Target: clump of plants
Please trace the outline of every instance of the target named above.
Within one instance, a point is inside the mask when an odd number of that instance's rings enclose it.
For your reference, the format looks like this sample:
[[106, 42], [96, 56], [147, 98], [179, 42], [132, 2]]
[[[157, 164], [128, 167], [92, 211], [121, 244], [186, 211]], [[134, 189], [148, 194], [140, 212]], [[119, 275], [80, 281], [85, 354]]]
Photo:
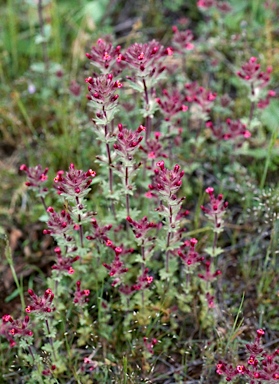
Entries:
[[[271, 353], [261, 344], [269, 321], [262, 316], [267, 307], [268, 285], [274, 283], [277, 221], [276, 206], [271, 224], [264, 227], [266, 235], [261, 248], [252, 248], [258, 242], [260, 217], [253, 222], [249, 221], [249, 212], [257, 210], [257, 202], [268, 181], [270, 168], [276, 160], [273, 151], [277, 130], [270, 131], [264, 120], [269, 108], [277, 104], [277, 95], [272, 82], [272, 68], [256, 49], [246, 50], [242, 57], [227, 58], [227, 49], [235, 50], [235, 43], [224, 27], [234, 9], [225, 1], [199, 1], [196, 5], [207, 22], [207, 44], [187, 26], [188, 21], [182, 20], [174, 27], [168, 45], [154, 39], [121, 45], [110, 36], [100, 37], [86, 54], [89, 63], [85, 80], [91, 122], [87, 141], [80, 125], [80, 148], [94, 148], [95, 157], [85, 161], [91, 168], [82, 169], [71, 160], [71, 139], [68, 150], [68, 169], [49, 169], [52, 165], [23, 163], [19, 169], [26, 177], [27, 198], [30, 210], [33, 204], [41, 203], [42, 236], [50, 241], [52, 254], [49, 273], [37, 285], [30, 280], [23, 289], [17, 277], [10, 245], [6, 239], [5, 255], [14, 277], [21, 300], [22, 315], [4, 314], [0, 324], [0, 334], [5, 343], [1, 351], [8, 351], [14, 366], [12, 374], [4, 367], [4, 380], [28, 383], [123, 383], [214, 382], [219, 382], [222, 375], [227, 382], [242, 378], [251, 383], [279, 382], [277, 352]], [[250, 359], [244, 359], [236, 344], [237, 337], [249, 328], [258, 332], [254, 343], [246, 344]], [[257, 291], [252, 321], [248, 320], [250, 296], [253, 289]], [[252, 276], [254, 284], [250, 291], [240, 282], [244, 277], [248, 281]], [[80, 97], [80, 88], [72, 81], [72, 93]], [[262, 257], [255, 257], [259, 249]], [[250, 183], [241, 183], [246, 178]]]

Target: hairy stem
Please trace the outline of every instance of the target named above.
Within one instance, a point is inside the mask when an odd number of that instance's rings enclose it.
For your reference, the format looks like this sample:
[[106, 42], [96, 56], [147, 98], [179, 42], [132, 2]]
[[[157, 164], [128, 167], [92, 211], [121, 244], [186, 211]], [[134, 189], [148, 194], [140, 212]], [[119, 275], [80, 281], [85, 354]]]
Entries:
[[[250, 127], [251, 121], [252, 121], [255, 109], [255, 101], [252, 101], [250, 107], [249, 119], [248, 123], [248, 127]], [[251, 84], [251, 93], [252, 99], [255, 95], [255, 93], [254, 86], [255, 85]]]
[[[145, 141], [147, 141], [149, 139], [151, 131], [151, 120], [150, 116], [146, 116], [145, 121], [145, 125], [146, 129], [145, 134]], [[143, 79], [144, 91], [144, 96], [146, 112], [149, 108], [149, 101], [148, 90], [146, 84], [145, 79]]]
[[[81, 248], [85, 247], [84, 246], [83, 237], [83, 228], [81, 222], [81, 216], [82, 215], [78, 214], [79, 231], [80, 240]], [[76, 197], [77, 209], [78, 209], [80, 202], [79, 203], [79, 199], [80, 198]]]
[[[125, 185], [126, 191], [129, 187], [129, 171], [128, 167], [125, 167]], [[126, 206], [127, 216], [130, 216], [130, 197], [128, 193], [126, 193]]]
[[[172, 232], [170, 230], [172, 225], [173, 219], [173, 214], [171, 204], [169, 207], [169, 228], [167, 238], [167, 246], [166, 244], [167, 249], [170, 245], [171, 238]], [[169, 270], [169, 251], [168, 249], [166, 253], [166, 271], [168, 274]]]
[[44, 207], [45, 211], [47, 211], [47, 208], [44, 197], [40, 196], [41, 201]]
[[47, 318], [45, 321], [48, 333], [49, 343], [50, 343], [53, 354], [53, 356], [55, 360], [56, 362], [57, 360], [57, 359], [53, 343], [53, 340], [50, 334], [51, 334], [48, 320]]
[[[146, 263], [145, 253], [145, 249], [144, 244], [142, 244], [141, 248], [142, 264], [142, 268], [141, 266], [142, 271], [142, 275], [144, 274]], [[142, 290], [141, 294], [142, 304], [142, 308], [144, 308], [144, 303], [145, 299], [144, 290]]]
[[[113, 181], [112, 164], [111, 153], [109, 144], [106, 141], [106, 151], [108, 160], [109, 174], [109, 185], [110, 193], [112, 196], [113, 192]], [[114, 204], [113, 200], [111, 200], [111, 209], [114, 216], [114, 217], [116, 216]], [[107, 136], [109, 132], [108, 126], [106, 124], [104, 128], [105, 130], [105, 136], [107, 139]], [[105, 110], [104, 113], [105, 115]]]

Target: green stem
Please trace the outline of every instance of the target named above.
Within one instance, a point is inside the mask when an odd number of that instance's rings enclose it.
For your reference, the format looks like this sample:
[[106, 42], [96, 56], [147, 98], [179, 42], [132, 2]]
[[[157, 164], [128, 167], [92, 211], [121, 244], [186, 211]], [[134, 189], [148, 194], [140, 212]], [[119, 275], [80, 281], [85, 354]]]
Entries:
[[48, 78], [49, 70], [49, 59], [47, 49], [47, 44], [45, 40], [44, 41], [45, 37], [44, 23], [43, 12], [43, 2], [42, 0], [38, 0], [38, 16], [39, 20], [40, 32], [41, 35], [43, 40], [42, 44], [43, 56], [45, 67], [45, 77]]
[[18, 291], [20, 298], [22, 309], [23, 314], [26, 306], [23, 291], [22, 287], [19, 282], [14, 266], [11, 248], [9, 244], [7, 236], [5, 236], [5, 240], [6, 244], [5, 249], [5, 256], [10, 267], [14, 281], [18, 290]]
[[[129, 186], [129, 171], [128, 167], [125, 167], [125, 189], [127, 190]], [[130, 197], [128, 193], [126, 193], [126, 208], [127, 216], [130, 216]]]
[[19, 94], [16, 93], [15, 95], [15, 99], [18, 106], [24, 118], [29, 129], [32, 134], [35, 134], [36, 131], [32, 123], [30, 118], [29, 117], [25, 107], [20, 98]]
[[168, 249], [170, 245], [171, 237], [172, 234], [171, 229], [172, 224], [173, 220], [173, 216], [172, 207], [170, 204], [169, 209], [169, 229], [167, 237], [167, 244], [166, 249], [167, 247], [166, 260], [166, 271], [168, 274], [169, 270], [169, 251]]
[[56, 362], [57, 360], [57, 359], [53, 343], [53, 338], [52, 340], [50, 329], [48, 320], [46, 319], [45, 321], [48, 333], [48, 336], [51, 347], [53, 353], [53, 357]]
[[[150, 116], [146, 116], [145, 121], [145, 129], [146, 127], [145, 136], [145, 141], [147, 141], [149, 139], [151, 131], [151, 120]], [[149, 99], [147, 86], [144, 78], [143, 80], [144, 92], [145, 108], [147, 112], [149, 108]]]
[[[13, 68], [13, 75], [15, 78], [18, 70], [18, 59], [17, 44], [19, 40], [18, 37], [16, 17], [16, 12], [14, 11], [18, 8], [13, 0], [9, 0], [8, 3], [7, 14], [8, 18], [7, 23], [8, 21], [9, 38], [10, 46], [10, 50], [12, 58], [12, 63], [11, 67]], [[3, 21], [4, 23], [4, 18]]]
[[276, 141], [276, 140], [278, 133], [278, 128], [274, 129], [270, 139], [267, 154], [264, 169], [260, 184], [260, 188], [263, 189], [266, 180], [267, 174], [268, 169], [271, 157], [272, 149]]
[[[84, 246], [83, 237], [83, 229], [81, 221], [81, 216], [82, 215], [78, 214], [78, 218], [79, 230], [80, 240], [81, 248], [85, 247]], [[76, 199], [77, 209], [79, 209], [79, 203], [80, 205], [79, 199], [77, 196]]]

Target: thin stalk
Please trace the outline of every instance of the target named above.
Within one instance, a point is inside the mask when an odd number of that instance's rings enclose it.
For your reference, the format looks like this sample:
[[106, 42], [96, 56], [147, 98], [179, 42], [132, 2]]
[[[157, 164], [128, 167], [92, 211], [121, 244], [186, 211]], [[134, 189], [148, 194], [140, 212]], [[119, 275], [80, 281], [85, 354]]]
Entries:
[[[108, 160], [109, 174], [109, 185], [110, 193], [112, 196], [113, 192], [113, 181], [112, 164], [111, 153], [109, 144], [106, 141], [106, 151]], [[111, 200], [111, 207], [113, 215], [116, 217], [115, 209], [113, 200]], [[104, 126], [105, 134], [105, 138], [107, 138], [107, 136], [109, 133], [109, 129], [107, 125]], [[103, 111], [106, 117], [106, 114], [104, 109], [103, 107]]]
[[[170, 231], [171, 225], [172, 227], [173, 217], [172, 208], [173, 207], [169, 206], [169, 229], [167, 237], [167, 246], [166, 244], [167, 249], [169, 248], [171, 239], [172, 232]], [[169, 270], [169, 250], [167, 250], [166, 255], [166, 271], [168, 274]]]
[[48, 336], [51, 347], [53, 354], [53, 358], [54, 356], [55, 361], [57, 361], [57, 359], [53, 343], [53, 340], [51, 336], [49, 335], [51, 334], [48, 320], [47, 318], [45, 321], [48, 333]]
[[[41, 374], [39, 367], [35, 359], [31, 346], [29, 344], [28, 349], [28, 350], [33, 360], [33, 363], [36, 367], [38, 372]], [[44, 382], [42, 378], [41, 377], [40, 382], [43, 384], [44, 384]]]
[[276, 141], [278, 133], [278, 128], [276, 129], [274, 129], [269, 143], [267, 154], [265, 162], [264, 170], [262, 176], [260, 184], [260, 187], [262, 190], [265, 184], [267, 173], [270, 161], [272, 149]]
[[35, 134], [36, 132], [36, 130], [32, 123], [31, 119], [29, 117], [26, 109], [23, 103], [20, 98], [19, 94], [16, 91], [15, 95], [15, 99], [18, 106], [24, 118], [29, 129], [32, 134]]
[[[81, 222], [81, 216], [82, 215], [78, 214], [79, 231], [80, 240], [81, 248], [85, 247], [84, 246], [83, 237], [83, 228]], [[76, 197], [77, 209], [79, 205], [80, 204], [79, 199], [80, 198]]]
[[40, 198], [46, 212], [47, 212], [47, 208], [44, 197], [40, 196]]
[[185, 283], [186, 293], [189, 289], [190, 285], [190, 269], [187, 265], [186, 267], [186, 279]]
[[[64, 327], [64, 337], [66, 349], [67, 355], [68, 357], [72, 357], [73, 355], [73, 351], [72, 351], [67, 337], [68, 333]], [[71, 370], [74, 377], [77, 383], [82, 383], [79, 380], [78, 375], [74, 366], [75, 365], [71, 365]]]
[[191, 231], [185, 232], [185, 237], [190, 237], [190, 236], [192, 237], [199, 233], [210, 231], [212, 230], [212, 227], [210, 226], [206, 226], [208, 227], [199, 228]]
[[[145, 252], [145, 248], [143, 244], [142, 243], [141, 249], [142, 263], [142, 274], [144, 274], [146, 263]], [[142, 304], [142, 308], [144, 308], [144, 303], [145, 299], [144, 290], [142, 290], [141, 294]]]
[[62, 60], [62, 49], [60, 28], [61, 16], [59, 15], [59, 11], [56, 0], [52, 0], [51, 14], [52, 20], [53, 32], [53, 36], [55, 51], [55, 56], [54, 61], [60, 63]]
[[125, 356], [123, 356], [123, 384], [127, 384], [128, 373], [127, 362], [127, 357]]
[[[16, 13], [15, 11], [17, 7], [14, 1], [13, 0], [9, 0], [8, 3], [7, 12], [9, 36], [10, 48], [12, 59], [13, 76], [15, 76], [18, 70], [18, 57], [17, 44], [19, 40], [18, 37]], [[4, 18], [3, 21], [4, 23]]]
[[260, 272], [261, 273], [261, 277], [260, 281], [258, 285], [258, 296], [263, 296], [266, 289], [266, 283], [268, 278], [268, 274], [267, 269], [268, 271], [268, 265], [271, 258], [272, 251], [272, 247], [275, 235], [275, 229], [274, 224], [271, 233], [270, 240], [266, 253], [263, 265]]
[[[145, 121], [145, 125], [146, 129], [145, 134], [145, 141], [147, 141], [149, 139], [151, 131], [151, 120], [150, 116], [146, 116]], [[149, 99], [148, 90], [146, 84], [145, 79], [143, 79], [144, 92], [145, 108], [147, 112], [149, 108]]]
[[[68, 240], [67, 241], [67, 236], [65, 234], [64, 232], [63, 236], [66, 243]], [[66, 244], [65, 249], [65, 253], [69, 252], [68, 251], [68, 247]]]
[[[126, 206], [127, 216], [130, 216], [130, 197], [128, 193], [126, 193]], [[128, 167], [125, 167], [125, 188], [127, 189], [129, 186], [129, 171]]]
[[234, 336], [236, 335], [242, 324], [244, 319], [240, 319], [240, 315], [242, 315], [243, 303], [244, 303], [245, 293], [243, 292], [240, 304], [235, 318], [233, 326], [230, 332], [229, 333], [225, 347], [225, 354], [227, 353], [228, 349], [231, 345], [232, 341], [234, 340]]
[[43, 13], [43, 2], [42, 0], [38, 0], [38, 14], [40, 30], [40, 33], [42, 37], [42, 46], [44, 65], [45, 63], [46, 78], [48, 77], [49, 67], [49, 59], [47, 49], [47, 44], [45, 40], [44, 22]]
[[[85, 247], [84, 246], [83, 239], [83, 227], [80, 223], [79, 228], [79, 232], [80, 240], [81, 248]], [[79, 214], [78, 217], [79, 222], [81, 221], [81, 217]]]
[[22, 287], [19, 282], [14, 266], [11, 248], [8, 241], [8, 239], [5, 235], [5, 244], [6, 242], [5, 251], [5, 256], [6, 258], [12, 273], [13, 278], [17, 288], [20, 298], [22, 310], [23, 313], [26, 306], [23, 291]]
[[168, 141], [169, 157], [171, 164], [173, 160], [172, 152], [173, 140], [172, 141], [170, 136], [171, 134], [171, 125], [168, 125], [168, 129], [167, 130], [169, 138]]
[[[113, 193], [113, 178], [111, 166], [112, 163], [111, 156], [110, 148], [108, 143], [106, 143], [106, 150], [108, 159], [109, 169], [109, 184], [110, 192]], [[105, 129], [105, 134], [107, 134], [108, 129], [106, 124]]]
[[[250, 107], [249, 119], [248, 123], [248, 127], [250, 127], [251, 121], [252, 121], [255, 109], [255, 103], [256, 102], [252, 101]], [[255, 93], [254, 86], [255, 85], [251, 84], [251, 93], [252, 99], [255, 95]]]
[[[215, 255], [215, 251], [217, 246], [218, 234], [215, 230], [214, 232], [214, 236], [213, 243], [212, 252], [214, 258]], [[215, 216], [215, 228], [217, 228], [218, 222], [218, 218], [216, 214]]]

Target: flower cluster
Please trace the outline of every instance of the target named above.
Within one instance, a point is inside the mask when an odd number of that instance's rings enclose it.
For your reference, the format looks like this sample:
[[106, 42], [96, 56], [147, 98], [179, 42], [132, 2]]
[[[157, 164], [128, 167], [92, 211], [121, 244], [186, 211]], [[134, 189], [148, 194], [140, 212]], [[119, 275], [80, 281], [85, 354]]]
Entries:
[[98, 366], [98, 362], [96, 360], [92, 360], [92, 357], [90, 356], [84, 358], [83, 363], [81, 369], [82, 372], [91, 372], [95, 370]]
[[69, 90], [72, 95], [76, 97], [79, 97], [81, 93], [81, 86], [74, 80], [72, 80], [69, 87]]
[[42, 297], [36, 295], [32, 289], [28, 289], [28, 294], [30, 295], [31, 301], [31, 305], [27, 306], [25, 310], [27, 313], [36, 312], [43, 314], [48, 313], [55, 311], [55, 306], [54, 308], [53, 303], [54, 295], [51, 289], [47, 289]]
[[168, 55], [172, 55], [172, 48], [165, 48], [159, 43], [155, 40], [152, 41], [144, 44], [136, 43], [132, 45], [126, 50], [125, 54], [125, 58], [127, 65], [136, 70], [136, 76], [143, 78], [157, 74], [163, 72], [165, 68], [162, 63], [164, 56]]
[[198, 0], [197, 3], [198, 8], [201, 10], [206, 11], [214, 7], [215, 8], [217, 8], [220, 12], [227, 13], [231, 11], [232, 9], [231, 7], [227, 2], [215, 0]]
[[78, 281], [76, 283], [76, 290], [74, 294], [74, 297], [73, 301], [75, 304], [82, 305], [88, 302], [89, 301], [89, 297], [88, 297], [90, 293], [90, 290], [87, 289], [81, 290], [81, 283], [82, 282]]
[[148, 231], [153, 228], [157, 228], [158, 226], [159, 225], [153, 222], [148, 222], [148, 218], [146, 216], [141, 219], [142, 220], [137, 221], [128, 216], [126, 219], [128, 221], [132, 228], [135, 236], [137, 239], [141, 239], [144, 243], [144, 240], [147, 240], [146, 236]]
[[163, 92], [163, 96], [159, 98], [156, 98], [157, 103], [158, 103], [163, 114], [165, 118], [165, 121], [169, 121], [173, 119], [178, 114], [181, 112], [184, 112], [188, 110], [188, 106], [184, 105], [185, 98], [178, 89], [174, 89], [171, 93], [167, 91], [169, 90], [164, 89]]
[[221, 273], [221, 271], [219, 270], [217, 270], [214, 272], [211, 271], [211, 264], [210, 260], [206, 260], [204, 264], [205, 268], [205, 272], [204, 273], [200, 273], [199, 272], [198, 277], [208, 282], [211, 282], [215, 280]]
[[246, 62], [243, 66], [242, 64], [241, 70], [237, 71], [237, 75], [247, 83], [252, 85], [254, 89], [259, 88], [263, 88], [267, 86], [270, 80], [270, 74], [272, 71], [272, 67], [268, 67], [266, 71], [266, 72], [261, 71], [261, 67], [259, 63], [257, 62], [257, 58], [255, 57], [251, 57], [248, 62]]
[[0, 335], [4, 336], [9, 341], [10, 347], [14, 347], [16, 344], [15, 337], [18, 337], [23, 336], [21, 337], [29, 336], [29, 337], [33, 335], [33, 333], [30, 329], [29, 317], [27, 314], [23, 319], [19, 319], [15, 320], [9, 315], [5, 315], [2, 317], [2, 321], [0, 324]]
[[148, 268], [145, 268], [142, 273], [138, 278], [136, 283], [134, 287], [137, 290], [142, 290], [148, 288], [153, 281], [153, 277], [149, 275], [148, 274]]
[[73, 274], [74, 272], [72, 265], [75, 261], [79, 260], [80, 258], [79, 256], [71, 257], [63, 257], [61, 253], [62, 253], [60, 248], [58, 247], [57, 246], [54, 250], [57, 256], [57, 259], [56, 264], [51, 267], [52, 270], [56, 270], [61, 272], [65, 272], [65, 271], [69, 274]]
[[153, 169], [154, 161], [160, 157], [167, 158], [168, 156], [164, 151], [162, 144], [160, 142], [160, 138], [162, 134], [159, 132], [155, 132], [154, 135], [154, 139], [150, 139], [146, 140], [144, 145], [140, 146], [140, 149], [145, 153], [147, 154], [147, 158], [151, 160], [152, 164], [151, 168]]
[[185, 84], [186, 94], [186, 101], [193, 105], [192, 106], [191, 110], [194, 114], [195, 116], [200, 117], [202, 116], [202, 118], [206, 119], [208, 113], [209, 113], [213, 103], [217, 96], [216, 93], [214, 93], [209, 90], [208, 90], [201, 86], [196, 82], [191, 82], [193, 83], [189, 83]]
[[259, 109], [263, 109], [267, 107], [270, 103], [270, 99], [274, 97], [276, 97], [276, 92], [273, 90], [269, 90], [266, 95], [265, 98], [259, 100], [257, 106]]
[[248, 138], [252, 135], [251, 134], [246, 128], [246, 125], [242, 123], [238, 120], [235, 120], [235, 121], [228, 118], [226, 121], [228, 129], [227, 133], [224, 134], [224, 140], [229, 140], [234, 139], [240, 136], [243, 136], [244, 138]]
[[261, 329], [258, 329], [256, 337], [254, 342], [246, 345], [246, 348], [249, 353], [249, 356], [245, 364], [240, 364], [235, 367], [231, 364], [221, 361], [217, 364], [216, 371], [219, 375], [226, 376], [226, 381], [232, 381], [236, 377], [240, 376], [246, 379], [248, 379], [250, 384], [262, 383], [262, 380], [267, 381], [270, 383], [274, 383], [279, 381], [279, 365], [276, 360], [279, 354], [279, 349], [276, 350], [271, 354], [265, 351], [261, 345], [261, 340], [265, 332]]
[[67, 196], [67, 198], [73, 198], [76, 202], [76, 198], [83, 197], [89, 192], [89, 187], [92, 182], [92, 178], [95, 178], [96, 172], [90, 169], [86, 172], [80, 170], [76, 170], [74, 164], [70, 164], [68, 173], [67, 171], [65, 174], [63, 170], [58, 171], [56, 176], [53, 181], [55, 182], [54, 186], [58, 194], [63, 194]]
[[180, 188], [182, 184], [182, 179], [185, 173], [177, 163], [172, 170], [168, 170], [165, 166], [164, 161], [160, 161], [156, 163], [157, 167], [154, 172], [155, 176], [154, 175], [153, 183], [149, 185], [150, 192], [156, 191], [164, 201], [176, 203], [177, 198], [176, 194]]
[[172, 30], [174, 34], [172, 39], [172, 43], [175, 51], [176, 51], [183, 54], [184, 53], [194, 48], [194, 44], [192, 42], [194, 37], [192, 31], [190, 30], [180, 31], [177, 26], [172, 26]]
[[93, 229], [94, 234], [86, 236], [87, 239], [90, 240], [97, 240], [102, 243], [104, 244], [105, 243], [109, 240], [109, 238], [106, 233], [112, 228], [112, 224], [108, 224], [104, 226], [100, 226], [95, 218], [92, 218], [91, 222]]
[[209, 129], [210, 128], [214, 136], [219, 140], [223, 140], [227, 141], [231, 140], [237, 142], [240, 147], [243, 143], [243, 138], [245, 139], [250, 138], [251, 134], [249, 130], [248, 131], [245, 124], [238, 120], [232, 120], [228, 118], [226, 121], [226, 126], [222, 123], [217, 126], [216, 126], [210, 121], [207, 122], [206, 125]]
[[53, 208], [54, 207], [49, 207], [48, 206], [47, 211], [48, 212], [50, 217], [47, 223], [48, 227], [48, 229], [46, 229], [42, 232], [45, 234], [59, 235], [60, 236], [65, 234], [69, 231], [70, 227], [72, 229], [74, 225], [73, 221], [69, 213], [64, 210], [63, 210], [59, 213], [55, 212]]
[[215, 305], [214, 300], [215, 299], [213, 295], [211, 295], [208, 291], [205, 296], [207, 301], [208, 307], [209, 308], [214, 308]]
[[120, 62], [123, 58], [120, 52], [121, 48], [120, 46], [113, 47], [113, 45], [109, 42], [107, 42], [102, 39], [98, 39], [97, 44], [91, 47], [91, 53], [86, 53], [86, 57], [91, 61], [91, 64], [98, 68], [104, 74], [110, 73], [115, 68], [115, 64]]
[[144, 346], [149, 353], [153, 354], [154, 352], [154, 347], [158, 342], [159, 341], [155, 338], [153, 338], [150, 342], [147, 337], [145, 337], [143, 338]]
[[184, 263], [188, 268], [200, 263], [203, 259], [200, 255], [196, 250], [196, 247], [198, 242], [196, 238], [192, 238], [192, 239], [184, 241], [184, 242], [180, 247], [178, 250], [174, 251], [182, 260]]
[[114, 260], [111, 264], [103, 263], [104, 267], [109, 270], [109, 275], [114, 277], [114, 279], [112, 283], [112, 287], [120, 283], [121, 279], [120, 280], [120, 276], [128, 271], [128, 270], [129, 269], [124, 267], [124, 263], [120, 260], [120, 256], [123, 252], [123, 249], [120, 247], [116, 247], [109, 239], [106, 243], [106, 245], [113, 249], [115, 254]]
[[34, 189], [42, 193], [43, 193], [47, 192], [47, 188], [43, 187], [43, 184], [47, 181], [48, 177], [47, 175], [48, 171], [48, 167], [43, 170], [41, 165], [38, 165], [34, 167], [28, 167], [24, 164], [20, 165], [20, 170], [25, 172], [27, 176], [27, 180], [25, 184], [25, 185]]
[[132, 160], [134, 154], [138, 148], [143, 138], [141, 135], [142, 132], [145, 131], [145, 127], [141, 125], [138, 127], [136, 131], [132, 131], [122, 127], [124, 126], [123, 125], [119, 123], [118, 128], [119, 132], [117, 136], [117, 142], [113, 145], [118, 154], [124, 162], [128, 162]]
[[223, 228], [223, 217], [225, 213], [225, 211], [228, 206], [228, 202], [224, 201], [223, 196], [224, 195], [220, 194], [216, 197], [214, 195], [214, 188], [210, 187], [208, 187], [205, 192], [209, 195], [210, 201], [209, 205], [207, 207], [201, 206], [201, 208], [206, 215], [208, 219], [212, 222], [214, 227], [214, 231], [218, 233], [222, 232]]
[[55, 371], [56, 367], [56, 365], [52, 364], [50, 367], [43, 370], [42, 371], [42, 375], [45, 376], [50, 376], [54, 373], [52, 372]]
[[119, 288], [119, 291], [124, 294], [126, 295], [130, 295], [137, 291], [140, 291], [149, 288], [149, 287], [153, 281], [153, 277], [148, 275], [148, 268], [145, 268], [142, 273], [137, 279], [136, 283], [132, 285], [126, 285], [122, 284]]
[[100, 123], [107, 122], [109, 122], [114, 113], [117, 106], [117, 100], [120, 96], [115, 92], [123, 86], [121, 82], [117, 80], [115, 81], [112, 74], [105, 75], [101, 75], [97, 77], [89, 77], [84, 80], [88, 83], [88, 89], [89, 93], [86, 98], [89, 100], [91, 105], [97, 110], [96, 116], [99, 120], [96, 120], [97, 125], [100, 120]]

